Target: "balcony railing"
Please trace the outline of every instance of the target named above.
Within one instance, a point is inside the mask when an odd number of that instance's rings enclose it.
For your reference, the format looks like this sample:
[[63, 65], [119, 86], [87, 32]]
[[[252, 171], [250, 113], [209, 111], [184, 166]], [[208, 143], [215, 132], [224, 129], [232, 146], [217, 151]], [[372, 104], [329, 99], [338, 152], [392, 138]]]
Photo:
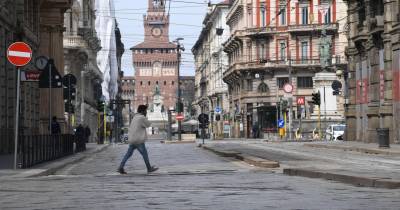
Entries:
[[75, 49], [80, 48], [85, 48], [87, 46], [86, 43], [81, 36], [64, 36], [63, 41], [64, 48], [71, 48]]
[[290, 32], [296, 32], [313, 31], [319, 31], [324, 29], [328, 31], [337, 30], [338, 30], [339, 26], [339, 24], [337, 23], [330, 23], [326, 24], [313, 24], [295, 25], [289, 25], [288, 30]]

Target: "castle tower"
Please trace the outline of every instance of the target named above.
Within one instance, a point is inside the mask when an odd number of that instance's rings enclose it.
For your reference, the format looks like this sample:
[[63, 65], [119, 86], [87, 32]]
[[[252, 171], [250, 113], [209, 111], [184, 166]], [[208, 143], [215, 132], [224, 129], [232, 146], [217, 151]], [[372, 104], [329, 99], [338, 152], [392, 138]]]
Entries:
[[134, 102], [135, 110], [138, 105], [143, 104], [152, 105], [155, 87], [158, 84], [161, 95], [163, 99], [163, 103], [166, 109], [174, 108], [176, 101], [177, 91], [178, 71], [177, 73], [178, 63], [176, 45], [169, 41], [169, 16], [166, 12], [165, 7], [166, 5], [165, 0], [148, 0], [148, 10], [146, 15], [144, 15], [144, 41], [141, 43], [131, 48], [132, 52], [133, 64], [135, 71], [135, 95]]

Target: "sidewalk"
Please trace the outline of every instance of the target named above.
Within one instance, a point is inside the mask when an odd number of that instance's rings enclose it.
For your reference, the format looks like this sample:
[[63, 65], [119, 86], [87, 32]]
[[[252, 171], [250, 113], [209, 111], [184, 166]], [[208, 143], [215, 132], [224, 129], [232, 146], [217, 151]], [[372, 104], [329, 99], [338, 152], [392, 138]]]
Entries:
[[335, 141], [318, 141], [320, 142], [315, 142], [304, 144], [304, 146], [312, 147], [316, 148], [337, 149], [347, 151], [355, 151], [365, 153], [375, 154], [392, 155], [396, 155], [400, 156], [400, 145], [396, 144], [392, 144], [391, 143], [390, 148], [379, 148], [379, 145], [376, 143], [366, 143], [350, 141], [343, 141], [339, 142]]
[[263, 161], [275, 161], [279, 162], [281, 172], [288, 175], [300, 176], [314, 178], [319, 178], [341, 182], [358, 186], [388, 188], [400, 188], [400, 154], [400, 145], [394, 145], [389, 149], [377, 149], [378, 145], [353, 142], [314, 142], [310, 143], [292, 142], [283, 142], [241, 141], [233, 141], [227, 140], [217, 142], [207, 141], [205, 146], [216, 153], [225, 154], [235, 154], [248, 155], [263, 159]]
[[100, 145], [93, 143], [87, 143], [87, 150], [83, 152], [78, 153], [74, 153], [73, 155], [68, 156], [48, 162], [40, 164], [28, 169], [19, 169], [15, 170], [9, 169], [0, 170], [0, 180], [5, 179], [19, 178], [23, 178], [39, 176], [44, 176], [52, 174], [56, 171], [68, 165], [81, 161], [86, 158], [94, 154], [102, 151], [108, 147], [108, 144]]

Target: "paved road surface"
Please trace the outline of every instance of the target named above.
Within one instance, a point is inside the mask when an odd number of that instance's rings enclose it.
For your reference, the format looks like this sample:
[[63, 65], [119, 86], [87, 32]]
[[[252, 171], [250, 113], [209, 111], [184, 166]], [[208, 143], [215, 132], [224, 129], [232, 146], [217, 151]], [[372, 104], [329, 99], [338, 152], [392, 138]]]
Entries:
[[191, 144], [181, 144], [165, 145], [154, 141], [147, 144], [151, 162], [160, 167], [159, 172], [147, 176], [144, 164], [139, 153], [135, 151], [133, 159], [129, 161], [126, 169], [129, 175], [118, 175], [115, 171], [122, 155], [127, 150], [127, 145], [116, 145], [80, 163], [68, 167], [51, 176], [16, 180], [10, 180], [0, 183], [0, 209], [129, 209], [249, 209], [253, 210], [278, 209], [399, 209], [400, 203], [400, 191], [369, 188], [360, 188], [322, 180], [286, 176], [271, 170], [259, 169], [231, 159], [224, 159]]

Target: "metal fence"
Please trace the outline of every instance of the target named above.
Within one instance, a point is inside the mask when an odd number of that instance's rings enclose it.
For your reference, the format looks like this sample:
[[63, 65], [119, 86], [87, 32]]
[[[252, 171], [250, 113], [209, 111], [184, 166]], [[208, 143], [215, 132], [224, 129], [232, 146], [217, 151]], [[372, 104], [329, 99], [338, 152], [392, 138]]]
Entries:
[[24, 136], [20, 136], [19, 140], [18, 155], [18, 162], [19, 168], [28, 168], [34, 165], [48, 161], [54, 160], [65, 156], [73, 154], [74, 143], [74, 139], [73, 135], [67, 134], [61, 135], [44, 135]]
[[5, 155], [13, 153], [14, 149], [14, 130], [10, 129], [5, 129], [1, 128], [0, 131], [0, 155]]

